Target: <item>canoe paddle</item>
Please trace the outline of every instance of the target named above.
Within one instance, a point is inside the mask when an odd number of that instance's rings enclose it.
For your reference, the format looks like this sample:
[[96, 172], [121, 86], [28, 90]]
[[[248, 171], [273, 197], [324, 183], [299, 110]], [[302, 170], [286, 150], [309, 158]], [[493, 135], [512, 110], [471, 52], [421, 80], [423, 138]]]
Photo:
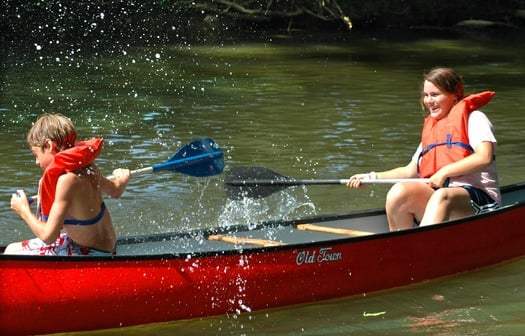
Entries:
[[130, 175], [140, 175], [150, 173], [155, 173], [161, 171], [171, 171], [197, 177], [206, 177], [221, 174], [224, 168], [224, 160], [223, 153], [215, 141], [209, 138], [202, 138], [187, 144], [178, 151], [168, 160], [162, 163], [155, 164], [152, 166], [130, 171]]
[[[229, 171], [225, 180], [225, 188], [228, 198], [236, 200], [246, 197], [251, 198], [263, 198], [284, 189], [292, 186], [305, 185], [346, 185], [349, 179], [309, 179], [311, 180], [296, 179], [280, 174], [270, 169], [262, 167], [232, 167]], [[404, 181], [421, 182], [426, 183], [429, 179], [412, 178], [414, 179], [390, 179], [360, 180], [364, 184], [391, 184]]]
[[[130, 171], [130, 175], [133, 176], [162, 171], [171, 171], [198, 177], [204, 177], [222, 174], [224, 167], [224, 160], [223, 153], [215, 141], [209, 138], [202, 138], [187, 144], [178, 151], [168, 160], [162, 163], [156, 164], [152, 166]], [[30, 205], [36, 200], [38, 196], [32, 196], [27, 198]], [[112, 175], [107, 179], [114, 179]]]

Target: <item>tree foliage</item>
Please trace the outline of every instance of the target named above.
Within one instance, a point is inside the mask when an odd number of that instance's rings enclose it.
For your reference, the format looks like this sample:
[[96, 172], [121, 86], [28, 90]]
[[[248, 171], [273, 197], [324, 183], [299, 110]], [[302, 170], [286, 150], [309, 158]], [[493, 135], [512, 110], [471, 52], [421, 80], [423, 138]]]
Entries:
[[452, 3], [434, 0], [310, 0], [156, 0], [127, 1], [123, 0], [85, 0], [73, 1], [55, 0], [37, 1], [5, 0], [0, 15], [2, 49], [25, 42], [29, 46], [36, 44], [83, 43], [114, 41], [121, 43], [128, 41], [151, 44], [169, 41], [174, 36], [178, 38], [206, 39], [242, 31], [284, 30], [297, 29], [315, 30], [320, 29], [359, 30], [401, 28], [409, 28], [415, 26], [449, 26], [466, 19], [481, 19], [502, 22], [506, 24], [523, 24], [515, 14], [518, 9], [523, 8], [525, 0], [458, 0]]
[[428, 0], [371, 0], [366, 1], [350, 0], [340, 0], [340, 5], [343, 11], [348, 14], [357, 29], [372, 29], [409, 28], [415, 26], [435, 26], [446, 27], [454, 25], [460, 21], [473, 19], [493, 21], [509, 24], [524, 24], [516, 14], [518, 9], [525, 9], [525, 0], [462, 0], [450, 1]]

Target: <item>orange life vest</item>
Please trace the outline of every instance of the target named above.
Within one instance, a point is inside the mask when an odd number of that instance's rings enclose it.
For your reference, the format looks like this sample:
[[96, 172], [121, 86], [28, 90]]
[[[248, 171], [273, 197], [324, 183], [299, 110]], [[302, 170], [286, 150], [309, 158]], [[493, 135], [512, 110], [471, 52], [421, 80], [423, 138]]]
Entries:
[[101, 152], [103, 139], [99, 138], [94, 138], [86, 141], [77, 142], [74, 147], [64, 150], [56, 154], [52, 162], [44, 171], [40, 184], [39, 190], [40, 212], [45, 217], [49, 216], [50, 210], [55, 198], [56, 188], [57, 183], [60, 176], [68, 172], [72, 172], [91, 164]]
[[486, 104], [491, 100], [495, 93], [492, 91], [486, 91], [477, 94], [469, 95], [453, 106], [448, 115], [439, 120], [430, 116], [425, 119], [422, 132], [422, 149], [418, 161], [418, 172], [421, 177], [430, 177], [442, 167], [466, 157], [473, 153], [474, 149], [470, 146], [468, 136], [468, 119], [471, 112]]

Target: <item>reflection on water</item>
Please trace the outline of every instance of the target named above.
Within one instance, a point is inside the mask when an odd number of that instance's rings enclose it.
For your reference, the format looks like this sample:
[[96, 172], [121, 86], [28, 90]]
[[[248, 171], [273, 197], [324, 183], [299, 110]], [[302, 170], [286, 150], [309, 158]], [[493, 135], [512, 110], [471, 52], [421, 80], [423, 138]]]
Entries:
[[[30, 237], [31, 233], [9, 208], [9, 197], [19, 187], [34, 194], [40, 172], [25, 142], [25, 133], [36, 116], [43, 112], [61, 112], [71, 117], [82, 138], [100, 136], [105, 137], [105, 147], [97, 164], [109, 175], [116, 167], [141, 168], [165, 161], [185, 144], [202, 136], [212, 137], [224, 151], [227, 169], [235, 165], [255, 165], [267, 167], [294, 178], [346, 178], [357, 172], [384, 169], [407, 163], [416, 147], [423, 118], [418, 101], [422, 73], [435, 65], [453, 66], [464, 76], [468, 91], [496, 90], [494, 102], [483, 108], [495, 125], [498, 139], [498, 166], [502, 185], [523, 180], [525, 121], [523, 88], [525, 84], [525, 42], [520, 32], [497, 36], [470, 36], [427, 33], [353, 35], [323, 40], [317, 37], [260, 37], [252, 43], [236, 42], [214, 45], [175, 44], [148, 48], [127, 46], [100, 52], [35, 50], [29, 55], [12, 53], [2, 59], [2, 88], [0, 100], [0, 142], [3, 158], [0, 188], [1, 244]], [[501, 322], [505, 326], [489, 330], [512, 330], [511, 313], [502, 304], [508, 303], [523, 312], [523, 304], [508, 292], [495, 298], [497, 288], [479, 287], [473, 278], [462, 278], [466, 284], [456, 293], [448, 294], [450, 288], [458, 288], [460, 280], [432, 285], [430, 290], [424, 286], [388, 294], [291, 310], [217, 319], [195, 321], [174, 325], [175, 330], [203, 330], [211, 333], [256, 334], [261, 329], [279, 334], [315, 334], [356, 332], [378, 334], [391, 330], [403, 330], [414, 334], [449, 333], [464, 324], [476, 330], [484, 330]], [[223, 187], [223, 176], [201, 179], [173, 173], [160, 173], [134, 178], [122, 199], [108, 201], [119, 236], [248, 222], [284, 217], [288, 218], [382, 206], [388, 186], [373, 186], [360, 190], [350, 190], [342, 186], [317, 186], [289, 188], [267, 199], [235, 202], [227, 199]], [[523, 299], [523, 285], [511, 275], [499, 279], [515, 289]], [[387, 311], [385, 315], [363, 317], [363, 312]], [[502, 269], [482, 275], [497, 280]], [[520, 274], [524, 263], [507, 269]], [[443, 300], [432, 300], [434, 294], [443, 295]], [[478, 297], [464, 298], [469, 293], [477, 293]]]

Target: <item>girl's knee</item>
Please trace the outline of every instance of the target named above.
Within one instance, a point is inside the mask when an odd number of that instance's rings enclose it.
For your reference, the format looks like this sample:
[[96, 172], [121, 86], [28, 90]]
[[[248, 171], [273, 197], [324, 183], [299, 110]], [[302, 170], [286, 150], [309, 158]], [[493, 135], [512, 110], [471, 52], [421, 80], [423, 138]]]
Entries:
[[407, 208], [414, 208], [418, 209], [423, 208], [434, 192], [434, 190], [426, 184], [415, 182], [402, 182], [394, 184], [388, 192], [386, 198], [386, 207], [392, 209], [400, 207]]
[[450, 202], [452, 198], [451, 188], [441, 188], [439, 189], [438, 189], [433, 193], [431, 197], [431, 201], [435, 204], [442, 204], [448, 202]]
[[428, 202], [433, 206], [438, 206], [450, 208], [470, 208], [471, 203], [469, 194], [462, 188], [451, 187], [447, 188], [441, 188], [435, 191]]
[[395, 203], [404, 198], [409, 194], [409, 191], [407, 187], [404, 183], [395, 183], [390, 189], [387, 193], [386, 197], [386, 201], [387, 205]]

